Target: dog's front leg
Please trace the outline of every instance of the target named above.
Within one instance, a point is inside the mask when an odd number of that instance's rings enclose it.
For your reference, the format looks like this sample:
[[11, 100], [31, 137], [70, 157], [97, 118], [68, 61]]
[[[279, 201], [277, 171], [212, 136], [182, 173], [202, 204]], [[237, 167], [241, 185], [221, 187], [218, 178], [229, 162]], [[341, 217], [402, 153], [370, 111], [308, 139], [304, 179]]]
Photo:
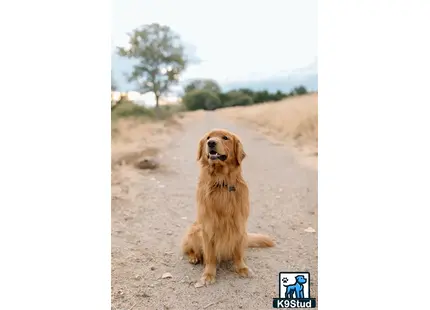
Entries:
[[201, 279], [202, 283], [206, 285], [206, 284], [210, 284], [215, 282], [216, 270], [216, 256], [214, 243], [212, 239], [207, 233], [203, 232], [203, 254], [205, 266], [202, 278]]
[[233, 256], [233, 260], [236, 272], [241, 276], [243, 277], [247, 277], [249, 276], [251, 272], [247, 266], [244, 261], [244, 256], [246, 244], [246, 240], [245, 238], [239, 242], [234, 251]]

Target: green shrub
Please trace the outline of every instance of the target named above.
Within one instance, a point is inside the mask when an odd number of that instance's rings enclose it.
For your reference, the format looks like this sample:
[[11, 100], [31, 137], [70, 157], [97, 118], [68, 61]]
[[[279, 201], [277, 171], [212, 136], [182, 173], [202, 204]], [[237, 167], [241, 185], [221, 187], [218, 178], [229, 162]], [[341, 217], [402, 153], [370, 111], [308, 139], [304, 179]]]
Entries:
[[254, 103], [252, 97], [242, 92], [238, 91], [231, 91], [226, 94], [225, 102], [224, 100], [223, 105], [225, 107], [242, 106], [246, 106], [251, 105]]
[[272, 100], [275, 101], [279, 101], [288, 96], [286, 95], [288, 94], [284, 94], [282, 91], [278, 90], [272, 97], [273, 97]]
[[292, 92], [294, 96], [295, 95], [303, 95], [308, 93], [307, 89], [303, 86], [298, 86], [300, 87], [295, 87]]
[[186, 94], [183, 98], [183, 103], [188, 110], [197, 110], [201, 109], [208, 110], [214, 110], [222, 106], [221, 101], [217, 94], [211, 91], [205, 90], [192, 90]]
[[242, 93], [246, 94], [253, 98], [255, 94], [255, 92], [251, 89], [245, 88], [241, 88], [236, 91], [238, 91]]
[[221, 89], [217, 82], [215, 80], [209, 79], [195, 79], [187, 84], [184, 89], [185, 93], [188, 93], [195, 90], [204, 90], [213, 92], [217, 94], [221, 93]]
[[177, 104], [163, 105], [159, 106], [160, 109], [166, 111], [166, 113], [174, 114], [177, 113], [186, 111], [186, 107], [181, 103]]
[[271, 101], [271, 96], [268, 91], [264, 90], [265, 91], [256, 91], [254, 94], [254, 95], [253, 99], [255, 103], [261, 103], [269, 101]]
[[111, 118], [114, 119], [125, 117], [140, 117], [144, 116], [151, 117], [155, 117], [155, 113], [153, 109], [150, 109], [143, 106], [137, 105], [130, 101], [121, 100], [114, 106], [115, 108], [111, 110]]
[[124, 97], [114, 105], [111, 108], [111, 119], [116, 120], [120, 118], [131, 117], [144, 117], [154, 119], [164, 120], [169, 118], [178, 113], [186, 110], [182, 104], [162, 105], [159, 106], [158, 109], [154, 107], [147, 107], [133, 103], [133, 102], [128, 100]]

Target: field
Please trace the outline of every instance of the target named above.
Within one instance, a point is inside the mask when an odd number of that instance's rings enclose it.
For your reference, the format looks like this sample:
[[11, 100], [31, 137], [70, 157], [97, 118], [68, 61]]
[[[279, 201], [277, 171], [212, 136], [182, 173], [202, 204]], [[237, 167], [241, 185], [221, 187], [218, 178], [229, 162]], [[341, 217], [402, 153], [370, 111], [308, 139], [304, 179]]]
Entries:
[[271, 102], [244, 107], [237, 107], [222, 109], [217, 112], [234, 121], [254, 128], [269, 138], [288, 145], [299, 151], [301, 156], [306, 156], [301, 159], [315, 166], [317, 165], [318, 149], [318, 94], [310, 94], [303, 96], [288, 98], [278, 102]]

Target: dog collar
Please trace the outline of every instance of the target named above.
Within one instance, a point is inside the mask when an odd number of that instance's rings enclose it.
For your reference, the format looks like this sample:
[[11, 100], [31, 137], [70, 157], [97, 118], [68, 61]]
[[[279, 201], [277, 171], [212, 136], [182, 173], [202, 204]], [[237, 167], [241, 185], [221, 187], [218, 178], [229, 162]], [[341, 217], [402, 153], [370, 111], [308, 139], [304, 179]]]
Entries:
[[228, 183], [223, 182], [221, 183], [216, 183], [215, 186], [218, 187], [226, 187], [230, 193], [231, 192], [236, 191], [236, 190], [235, 186], [231, 185], [226, 184]]

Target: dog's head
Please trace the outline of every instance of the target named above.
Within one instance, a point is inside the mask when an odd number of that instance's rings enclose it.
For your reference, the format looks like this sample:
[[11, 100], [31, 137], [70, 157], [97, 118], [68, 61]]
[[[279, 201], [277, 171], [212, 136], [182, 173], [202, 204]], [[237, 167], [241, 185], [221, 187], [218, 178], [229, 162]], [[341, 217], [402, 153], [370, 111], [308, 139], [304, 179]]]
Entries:
[[241, 142], [237, 135], [223, 129], [214, 129], [204, 135], [200, 141], [198, 146], [197, 159], [210, 165], [234, 165], [239, 166], [246, 155]]
[[304, 276], [300, 275], [299, 275], [295, 277], [296, 279], [296, 283], [303, 284], [307, 282], [306, 278]]

